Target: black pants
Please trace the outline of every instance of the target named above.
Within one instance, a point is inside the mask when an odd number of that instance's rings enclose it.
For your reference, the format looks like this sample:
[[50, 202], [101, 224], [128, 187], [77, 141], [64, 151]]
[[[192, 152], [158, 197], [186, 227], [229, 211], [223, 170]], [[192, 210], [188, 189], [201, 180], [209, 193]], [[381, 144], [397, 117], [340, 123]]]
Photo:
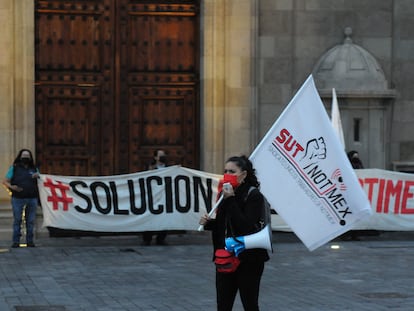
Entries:
[[238, 291], [245, 311], [259, 311], [258, 303], [260, 283], [264, 268], [264, 262], [242, 262], [235, 273], [216, 273], [217, 308], [217, 311], [231, 311]]
[[164, 243], [167, 235], [167, 231], [145, 231], [147, 232], [143, 232], [143, 241], [147, 243], [151, 243], [152, 237], [154, 235], [156, 235], [156, 243], [159, 244], [160, 244]]

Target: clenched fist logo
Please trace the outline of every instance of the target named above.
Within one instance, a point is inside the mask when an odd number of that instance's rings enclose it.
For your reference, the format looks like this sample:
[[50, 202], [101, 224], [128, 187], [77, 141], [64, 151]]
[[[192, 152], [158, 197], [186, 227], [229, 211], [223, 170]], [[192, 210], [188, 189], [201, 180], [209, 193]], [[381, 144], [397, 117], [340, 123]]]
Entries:
[[322, 160], [326, 158], [326, 145], [322, 136], [308, 141], [306, 147], [305, 154], [302, 158], [303, 161], [303, 159], [310, 160]]

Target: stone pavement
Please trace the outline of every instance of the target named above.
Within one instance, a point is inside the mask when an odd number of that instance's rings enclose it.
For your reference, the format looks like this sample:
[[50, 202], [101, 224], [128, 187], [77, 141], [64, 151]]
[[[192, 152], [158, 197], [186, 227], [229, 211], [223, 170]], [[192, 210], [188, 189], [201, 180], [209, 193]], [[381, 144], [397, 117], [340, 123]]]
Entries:
[[[118, 310], [147, 311], [204, 311], [215, 310], [214, 266], [211, 262], [211, 247], [208, 233], [191, 232], [184, 234], [168, 235], [169, 246], [140, 246], [140, 236], [124, 236], [52, 238], [45, 236], [38, 239], [36, 248], [9, 249], [10, 241], [0, 239], [0, 310], [41, 311], [82, 311], [114, 311]], [[334, 241], [310, 253], [292, 233], [274, 233], [273, 239], [275, 252], [266, 266], [261, 286], [260, 303], [262, 311], [287, 310], [324, 311], [341, 310], [414, 310], [414, 233], [383, 233], [378, 236], [363, 236], [361, 241]], [[243, 310], [238, 296], [233, 310]], [[338, 245], [340, 249], [333, 249], [332, 245]]]

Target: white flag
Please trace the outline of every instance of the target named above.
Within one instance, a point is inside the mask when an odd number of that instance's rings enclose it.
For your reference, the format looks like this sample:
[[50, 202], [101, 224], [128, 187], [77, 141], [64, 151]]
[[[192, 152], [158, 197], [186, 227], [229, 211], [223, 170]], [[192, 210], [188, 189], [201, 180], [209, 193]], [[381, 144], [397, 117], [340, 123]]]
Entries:
[[273, 207], [307, 247], [311, 251], [350, 229], [358, 222], [371, 214], [370, 204], [333, 129], [328, 116], [314, 84], [313, 76], [310, 76], [254, 151], [250, 158], [254, 164], [261, 184], [261, 189]]
[[332, 91], [332, 96], [331, 117], [331, 122], [342, 145], [344, 150], [345, 150], [346, 147], [344, 137], [342, 126], [342, 124], [337, 99], [335, 88], [333, 88]]

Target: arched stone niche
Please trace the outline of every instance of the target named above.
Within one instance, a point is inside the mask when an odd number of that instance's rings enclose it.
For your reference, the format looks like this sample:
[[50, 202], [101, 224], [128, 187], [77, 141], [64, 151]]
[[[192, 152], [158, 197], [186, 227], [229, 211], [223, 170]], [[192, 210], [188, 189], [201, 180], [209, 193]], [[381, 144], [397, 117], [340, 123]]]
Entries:
[[353, 43], [351, 38], [352, 29], [348, 27], [344, 30], [345, 38], [343, 43], [335, 46], [324, 54], [313, 68], [313, 75], [319, 92], [328, 111], [331, 107], [332, 97], [332, 89], [335, 88], [340, 111], [346, 147], [346, 151], [355, 150], [359, 152], [365, 168], [391, 169], [390, 156], [390, 141], [392, 110], [396, 91], [388, 88], [388, 82], [377, 60], [367, 51], [360, 46]]

